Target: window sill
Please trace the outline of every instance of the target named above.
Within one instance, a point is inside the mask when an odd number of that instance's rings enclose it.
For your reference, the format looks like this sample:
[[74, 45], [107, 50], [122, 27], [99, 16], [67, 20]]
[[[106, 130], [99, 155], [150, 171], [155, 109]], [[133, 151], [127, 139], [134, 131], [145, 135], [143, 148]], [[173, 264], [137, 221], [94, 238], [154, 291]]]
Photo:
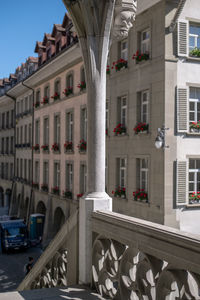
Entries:
[[188, 61], [200, 62], [200, 57], [194, 57], [196, 56], [192, 57], [194, 56], [189, 56], [185, 59]]
[[74, 154], [74, 150], [65, 150], [64, 153], [67, 154]]
[[196, 207], [200, 207], [200, 202], [199, 204], [197, 203], [195, 204], [187, 204], [186, 207], [191, 208]]
[[186, 133], [188, 137], [189, 136], [200, 136], [200, 131], [198, 132], [188, 132]]
[[138, 205], [145, 206], [149, 206], [150, 208], [150, 202], [148, 201], [147, 203], [145, 199], [145, 201], [137, 201], [133, 199], [133, 202]]
[[119, 134], [115, 134], [114, 137], [123, 137], [128, 136], [128, 133], [123, 133]]
[[87, 151], [86, 150], [84, 151], [79, 151], [80, 154], [86, 154]]

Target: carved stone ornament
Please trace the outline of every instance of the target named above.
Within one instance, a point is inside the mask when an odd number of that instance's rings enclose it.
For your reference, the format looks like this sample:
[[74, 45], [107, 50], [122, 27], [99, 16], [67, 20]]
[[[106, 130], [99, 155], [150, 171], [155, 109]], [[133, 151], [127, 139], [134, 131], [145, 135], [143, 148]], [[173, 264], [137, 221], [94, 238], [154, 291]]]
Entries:
[[130, 29], [133, 25], [134, 22], [137, 9], [137, 0], [117, 0], [115, 6], [114, 16], [113, 20], [112, 37], [114, 39], [121, 39], [127, 37]]

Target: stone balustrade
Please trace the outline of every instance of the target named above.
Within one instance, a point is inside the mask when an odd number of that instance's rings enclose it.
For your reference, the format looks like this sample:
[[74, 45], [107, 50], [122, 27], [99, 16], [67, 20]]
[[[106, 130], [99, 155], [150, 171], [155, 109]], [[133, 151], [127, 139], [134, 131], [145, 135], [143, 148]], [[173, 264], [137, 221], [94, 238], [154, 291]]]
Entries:
[[78, 281], [77, 264], [78, 266], [78, 239], [77, 241], [78, 233], [78, 211], [76, 211], [65, 223], [38, 260], [32, 269], [24, 279], [18, 288], [18, 291], [33, 289], [50, 288], [54, 287], [65, 286], [77, 283]]
[[92, 270], [94, 283], [98, 292], [103, 296], [110, 299], [137, 300], [141, 299], [146, 300], [200, 299], [200, 237], [182, 232], [178, 230], [150, 222], [119, 214], [110, 212], [103, 212], [101, 211], [92, 213], [92, 226], [94, 242], [93, 245]]

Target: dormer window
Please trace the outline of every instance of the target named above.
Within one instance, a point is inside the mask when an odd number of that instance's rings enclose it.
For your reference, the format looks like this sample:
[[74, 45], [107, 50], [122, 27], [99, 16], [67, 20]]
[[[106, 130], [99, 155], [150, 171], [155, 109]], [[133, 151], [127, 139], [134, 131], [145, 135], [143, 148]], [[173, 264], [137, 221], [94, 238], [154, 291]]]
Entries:
[[56, 44], [56, 55], [60, 50], [60, 39]]
[[47, 51], [47, 60], [51, 58], [51, 48], [48, 48]]
[[38, 63], [39, 67], [42, 63], [42, 56], [39, 56]]

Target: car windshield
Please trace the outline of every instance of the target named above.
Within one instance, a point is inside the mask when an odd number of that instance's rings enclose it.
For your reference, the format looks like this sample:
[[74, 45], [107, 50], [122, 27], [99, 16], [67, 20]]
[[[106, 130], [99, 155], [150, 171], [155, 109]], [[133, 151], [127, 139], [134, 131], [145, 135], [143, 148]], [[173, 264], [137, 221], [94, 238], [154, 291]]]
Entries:
[[8, 238], [15, 237], [24, 237], [26, 234], [26, 229], [22, 227], [21, 228], [17, 227], [15, 228], [11, 228], [5, 229], [5, 237], [10, 237]]

